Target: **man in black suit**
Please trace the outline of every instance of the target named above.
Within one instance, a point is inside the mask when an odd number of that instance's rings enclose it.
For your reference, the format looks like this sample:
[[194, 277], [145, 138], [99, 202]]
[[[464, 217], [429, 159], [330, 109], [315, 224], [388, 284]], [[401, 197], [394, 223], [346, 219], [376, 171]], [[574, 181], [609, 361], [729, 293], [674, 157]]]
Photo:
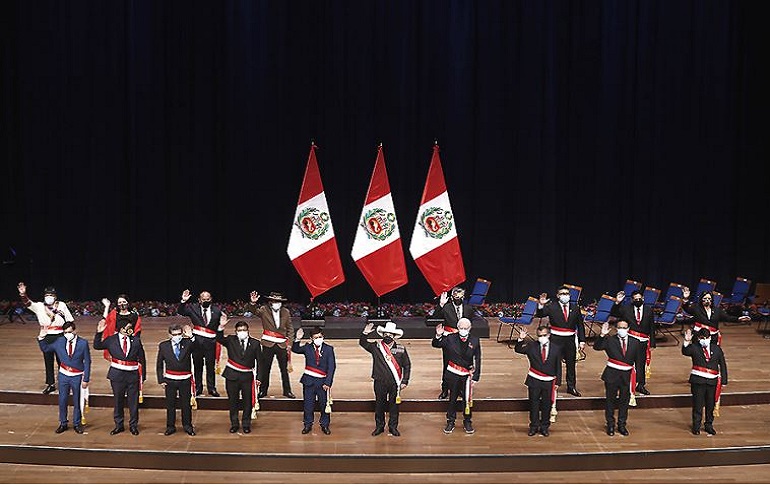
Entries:
[[446, 349], [449, 360], [444, 372], [444, 379], [449, 387], [449, 401], [446, 414], [447, 424], [444, 429], [444, 433], [448, 434], [453, 432], [455, 425], [457, 401], [458, 396], [462, 396], [463, 416], [463, 428], [467, 434], [473, 434], [475, 430], [472, 425], [472, 386], [479, 381], [481, 365], [481, 350], [479, 337], [470, 336], [471, 322], [468, 318], [462, 318], [457, 323], [458, 333], [444, 335], [443, 325], [439, 324], [436, 328], [436, 334], [432, 341], [432, 347]]
[[550, 330], [548, 326], [540, 325], [537, 329], [537, 342], [526, 340], [527, 332], [523, 327], [520, 331], [519, 337], [514, 349], [517, 353], [527, 355], [530, 365], [525, 384], [528, 388], [528, 395], [530, 410], [530, 418], [528, 436], [534, 436], [538, 432], [545, 437], [549, 436], [550, 418], [551, 407], [556, 396], [556, 391], [561, 382], [562, 369], [561, 362], [563, 355], [563, 350], [559, 345], [550, 343]]
[[575, 343], [575, 336], [577, 335], [580, 351], [585, 348], [585, 332], [582, 314], [578, 305], [570, 304], [570, 293], [568, 287], [562, 286], [557, 291], [558, 302], [552, 302], [544, 292], [540, 297], [536, 317], [548, 317], [551, 330], [551, 340], [554, 344], [558, 344], [563, 350], [566, 367], [567, 392], [575, 396], [582, 396], [576, 387], [576, 365], [577, 349]]
[[651, 355], [651, 349], [656, 347], [655, 339], [654, 316], [652, 306], [644, 306], [644, 295], [642, 291], [636, 290], [631, 293], [631, 305], [621, 305], [625, 297], [625, 291], [620, 291], [616, 297], [616, 302], [611, 309], [610, 314], [629, 323], [629, 335], [641, 343], [640, 349], [643, 355], [637, 362], [636, 375], [637, 381], [636, 392], [646, 395], [650, 394], [646, 387], [646, 367], [650, 365]]
[[[444, 335], [457, 333], [457, 324], [460, 318], [465, 318], [472, 320], [474, 313], [474, 309], [464, 301], [465, 295], [465, 290], [459, 287], [454, 287], [451, 291], [451, 300], [447, 292], [442, 292], [439, 298], [439, 305], [436, 309], [432, 317], [436, 319], [444, 319]], [[441, 388], [441, 392], [437, 399], [446, 399], [449, 395], [449, 388], [447, 382], [442, 379]], [[446, 351], [442, 352], [443, 365], [442, 370], [445, 370], [448, 362], [448, 356]]]
[[156, 371], [158, 381], [165, 391], [167, 417], [164, 435], [168, 436], [176, 432], [176, 401], [178, 395], [180, 403], [183, 429], [190, 436], [196, 435], [192, 422], [192, 396], [193, 390], [191, 354], [197, 343], [193, 338], [192, 329], [185, 325], [184, 334], [182, 326], [175, 324], [168, 328], [170, 339], [159, 343]]
[[199, 295], [198, 302], [194, 304], [188, 302], [191, 296], [190, 289], [186, 289], [182, 292], [181, 302], [177, 310], [178, 314], [189, 318], [193, 327], [193, 332], [198, 343], [193, 352], [194, 375], [196, 386], [196, 396], [202, 395], [203, 389], [203, 369], [205, 361], [207, 391], [210, 396], [219, 397], [220, 395], [216, 389], [216, 379], [215, 370], [217, 357], [216, 348], [216, 334], [223, 314], [220, 307], [212, 304], [212, 294], [207, 291], [202, 291]]
[[612, 337], [607, 337], [609, 333], [609, 323], [603, 323], [600, 335], [596, 340], [593, 346], [595, 350], [604, 350], [608, 358], [605, 368], [601, 377], [605, 384], [606, 399], [605, 403], [606, 433], [613, 437], [615, 429], [614, 409], [617, 405], [618, 410], [617, 431], [624, 436], [629, 435], [626, 425], [631, 391], [634, 386], [635, 364], [641, 357], [642, 345], [635, 339], [629, 338], [629, 323], [620, 319], [616, 324], [618, 333]]
[[114, 435], [124, 431], [124, 405], [127, 400], [130, 414], [129, 428], [132, 435], [139, 435], [138, 424], [139, 416], [138, 409], [141, 384], [146, 380], [146, 367], [145, 354], [141, 340], [133, 335], [133, 323], [127, 322], [121, 327], [118, 334], [114, 334], [102, 340], [102, 333], [105, 328], [105, 321], [101, 320], [97, 326], [93, 346], [95, 350], [108, 350], [110, 357], [110, 366], [107, 377], [110, 381], [115, 401], [114, 410], [115, 427], [109, 434]]
[[239, 410], [242, 410], [241, 425], [244, 434], [249, 434], [251, 430], [252, 411], [256, 414], [257, 387], [260, 383], [257, 379], [257, 368], [261, 355], [260, 341], [249, 336], [249, 326], [244, 320], [236, 323], [235, 327], [236, 335], [224, 336], [224, 329], [228, 321], [227, 317], [223, 316], [217, 331], [217, 341], [227, 349], [228, 360], [222, 375], [225, 379], [229, 403], [231, 428], [229, 433], [236, 433], [239, 429]]
[[711, 337], [709, 329], [703, 328], [694, 333], [698, 340], [698, 344], [692, 344], [693, 332], [690, 328], [685, 331], [682, 349], [682, 354], [692, 358], [692, 367], [689, 378], [692, 396], [692, 433], [696, 435], [700, 434], [701, 421], [703, 416], [703, 410], [705, 405], [706, 414], [703, 429], [710, 435], [716, 435], [713, 425], [715, 405], [721, 392], [721, 387], [727, 385], [728, 377], [725, 357], [721, 348]]
[[750, 316], [743, 316], [737, 317], [729, 315], [719, 307], [713, 307], [713, 294], [710, 292], [705, 292], [699, 297], [699, 302], [695, 303], [689, 301], [690, 294], [690, 289], [684, 286], [683, 291], [683, 308], [688, 314], [692, 315], [694, 320], [693, 331], [697, 332], [702, 329], [707, 329], [712, 337], [717, 335], [717, 344], [721, 346], [722, 337], [719, 328], [720, 322], [741, 322], [750, 321]]

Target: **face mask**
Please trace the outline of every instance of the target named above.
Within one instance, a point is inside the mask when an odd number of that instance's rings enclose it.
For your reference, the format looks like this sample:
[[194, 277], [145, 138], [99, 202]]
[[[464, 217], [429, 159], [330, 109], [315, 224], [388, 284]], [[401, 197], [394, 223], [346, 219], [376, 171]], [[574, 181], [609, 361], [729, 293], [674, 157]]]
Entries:
[[452, 300], [455, 305], [461, 305], [463, 303], [463, 299], [461, 298], [453, 298]]
[[321, 347], [324, 341], [324, 338], [322, 337], [318, 338], [313, 339], [313, 342], [316, 347]]
[[239, 340], [244, 340], [248, 338], [248, 331], [237, 331], [236, 333]]
[[643, 300], [640, 300], [638, 299], [633, 301], [633, 305], [636, 307], [641, 307], [643, 304]]
[[538, 336], [538, 342], [542, 345], [547, 344], [549, 341], [549, 336]]
[[53, 305], [55, 301], [56, 300], [54, 296], [52, 296], [48, 295], [50, 296], [45, 296], [44, 299], [45, 304], [49, 305]]
[[622, 338], [623, 338], [627, 337], [628, 333], [628, 329], [626, 328], [618, 328], [617, 331], [617, 335]]
[[174, 345], [175, 343], [175, 345], [180, 343], [183, 337], [182, 335], [175, 335], [171, 337], [171, 340]]
[[271, 308], [276, 311], [280, 309], [282, 305], [280, 302], [273, 302], [275, 303], [271, 303]]
[[128, 309], [128, 304], [126, 303], [121, 303], [117, 306], [119, 310], [124, 311]]
[[201, 302], [201, 306], [204, 308], [209, 308], [211, 304], [211, 301], [203, 301], [205, 302]]
[[702, 347], [709, 347], [711, 340], [710, 338], [707, 338], [703, 339], [699, 339], [699, 343], [700, 343]]
[[65, 332], [64, 335], [67, 341], [71, 341], [75, 339], [75, 334], [71, 332]]
[[568, 304], [570, 300], [570, 299], [569, 295], [560, 295], [559, 298], [560, 303], [564, 304]]
[[710, 299], [707, 299], [703, 300], [703, 306], [706, 307], [710, 307], [710, 306], [712, 302]]
[[389, 344], [393, 343], [394, 339], [392, 336], [384, 336], [382, 340], [384, 343]]
[[458, 334], [462, 337], [466, 337], [469, 335], [470, 331], [469, 329], [460, 329], [459, 331], [458, 329]]

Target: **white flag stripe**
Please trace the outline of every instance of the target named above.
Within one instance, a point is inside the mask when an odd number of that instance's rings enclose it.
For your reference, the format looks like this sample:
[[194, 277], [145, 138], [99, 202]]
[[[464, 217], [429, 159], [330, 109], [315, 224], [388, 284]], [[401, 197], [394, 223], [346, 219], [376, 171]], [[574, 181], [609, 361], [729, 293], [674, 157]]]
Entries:
[[[388, 194], [364, 206], [358, 221], [355, 239], [351, 254], [354, 262], [386, 246], [396, 239], [400, 238], [400, 234], [397, 222], [395, 219], [395, 211], [391, 193]], [[362, 226], [364, 217], [371, 209], [382, 209], [388, 214], [393, 214], [395, 227], [391, 235], [383, 240], [378, 240], [370, 237]]]
[[328, 220], [329, 226], [327, 231], [317, 240], [308, 237], [301, 231], [297, 225], [297, 220], [301, 212], [309, 208], [314, 208], [328, 217], [329, 213], [328, 205], [325, 196], [325, 192], [321, 193], [309, 199], [298, 206], [293, 219], [292, 226], [287, 253], [290, 259], [293, 260], [334, 237], [334, 232], [330, 217]]
[[452, 224], [449, 232], [442, 238], [434, 238], [426, 234], [426, 232], [420, 224], [423, 212], [429, 208], [433, 207], [437, 207], [449, 212], [453, 215], [449, 199], [448, 192], [445, 191], [438, 196], [428, 201], [420, 206], [416, 220], [412, 238], [409, 249], [413, 258], [417, 259], [444, 244], [457, 236], [456, 224]]

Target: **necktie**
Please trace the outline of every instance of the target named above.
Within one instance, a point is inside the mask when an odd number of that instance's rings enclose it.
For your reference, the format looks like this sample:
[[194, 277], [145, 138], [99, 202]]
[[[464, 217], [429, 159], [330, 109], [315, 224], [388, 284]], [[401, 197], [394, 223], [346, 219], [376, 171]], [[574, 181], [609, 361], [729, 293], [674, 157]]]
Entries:
[[547, 358], [547, 353], [546, 346], [545, 343], [542, 347], [541, 354], [542, 360], [545, 364], [545, 362]]
[[203, 311], [203, 315], [204, 325], [208, 325], [209, 323], [209, 319], [208, 308], [204, 308]]
[[623, 356], [627, 355], [626, 354], [626, 338], [621, 338], [622, 352]]
[[710, 355], [708, 347], [703, 347], [704, 353], [707, 362], [708, 361], [710, 360]]
[[72, 357], [73, 355], [73, 343], [74, 342], [70, 341], [68, 343], [68, 353], [69, 357]]
[[314, 346], [315, 354], [316, 366], [318, 366], [320, 362], [320, 355], [318, 347]]
[[126, 355], [127, 357], [128, 350], [127, 337], [124, 336], [122, 339], [122, 349], [125, 357]]
[[242, 340], [241, 342], [243, 351], [245, 352], [247, 347], [248, 341], [246, 340]]
[[567, 304], [563, 304], [563, 313], [565, 322], [565, 324], [568, 319], [568, 309]]
[[178, 343], [174, 344], [174, 353], [177, 359], [179, 358], [180, 352], [180, 347]]
[[637, 307], [636, 310], [636, 316], [637, 324], [639, 324], [641, 320], [641, 308]]
[[456, 311], [456, 315], [457, 313], [458, 318], [462, 317], [461, 310], [461, 306], [457, 306], [455, 307]]

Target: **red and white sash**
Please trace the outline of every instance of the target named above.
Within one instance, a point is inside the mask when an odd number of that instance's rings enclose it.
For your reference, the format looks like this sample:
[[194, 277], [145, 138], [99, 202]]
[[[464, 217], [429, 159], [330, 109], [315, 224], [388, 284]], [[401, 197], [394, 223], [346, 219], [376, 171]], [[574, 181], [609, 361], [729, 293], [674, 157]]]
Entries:
[[470, 370], [459, 365], [451, 361], [449, 361], [446, 369], [452, 373], [461, 376], [470, 376], [471, 372]]
[[576, 331], [572, 329], [558, 327], [556, 326], [550, 326], [552, 335], [568, 337], [576, 335]]
[[695, 322], [693, 329], [696, 332], [702, 329], [708, 329], [711, 335], [717, 335], [717, 344], [721, 347], [722, 341], [722, 335], [720, 331], [716, 328], [700, 322]]
[[110, 366], [117, 369], [124, 371], [139, 371], [139, 362], [135, 361], [129, 361], [117, 359], [112, 356]]
[[195, 325], [193, 328], [193, 334], [203, 337], [215, 339], [216, 337], [216, 332], [208, 328], [203, 326], [199, 326]]
[[272, 342], [277, 343], [283, 343], [287, 342], [287, 337], [284, 335], [278, 332], [265, 329], [263, 332], [261, 339]]
[[175, 380], [179, 381], [191, 378], [193, 373], [185, 371], [165, 370], [163, 376], [167, 379]]
[[608, 358], [606, 365], [609, 367], [622, 371], [630, 371], [634, 369], [634, 366], [621, 361], [610, 358]]
[[539, 371], [531, 367], [530, 367], [528, 372], [528, 376], [530, 376], [541, 381], [547, 382], [556, 380], [556, 376], [549, 375]]
[[249, 373], [253, 371], [253, 368], [249, 368], [236, 362], [231, 359], [228, 359], [226, 366], [236, 371], [243, 372], [249, 372]]
[[716, 378], [717, 382], [715, 392], [715, 402], [719, 402], [721, 395], [722, 385], [721, 374], [717, 370], [713, 370], [705, 367], [697, 366], [692, 366], [691, 375], [693, 375], [708, 379], [712, 379]]
[[448, 326], [444, 326], [444, 335], [446, 335], [453, 334], [458, 332], [458, 330], [459, 329]]
[[307, 365], [305, 367], [304, 374], [306, 374], [309, 376], [317, 378], [326, 378], [328, 374], [324, 371], [320, 369]]
[[392, 353], [390, 348], [382, 344], [382, 341], [378, 341], [377, 346], [382, 354], [397, 384], [400, 387], [402, 379], [402, 370], [400, 366], [397, 362]]
[[628, 334], [636, 339], [641, 342], [649, 342], [650, 337], [646, 334], [630, 329], [629, 328]]
[[66, 365], [62, 363], [59, 367], [59, 372], [67, 376], [74, 377], [83, 375], [84, 371]]

